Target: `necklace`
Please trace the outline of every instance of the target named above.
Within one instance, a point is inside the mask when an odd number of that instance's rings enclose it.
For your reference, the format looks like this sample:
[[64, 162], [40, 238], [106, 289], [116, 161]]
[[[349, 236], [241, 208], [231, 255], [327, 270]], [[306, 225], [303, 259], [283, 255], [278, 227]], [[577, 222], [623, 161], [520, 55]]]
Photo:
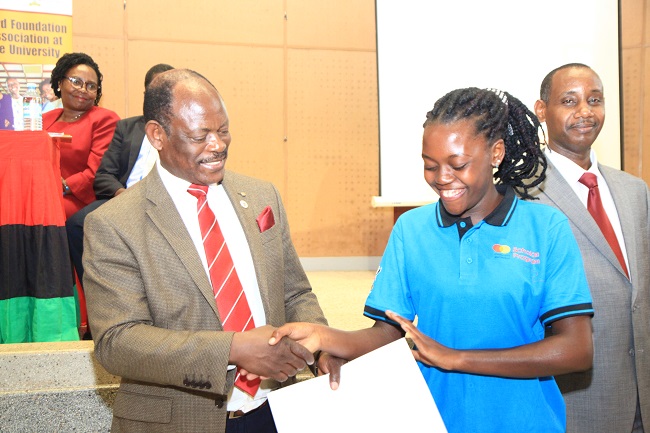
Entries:
[[79, 118], [85, 113], [83, 112], [82, 112], [66, 120], [68, 122], [73, 122], [77, 120]]

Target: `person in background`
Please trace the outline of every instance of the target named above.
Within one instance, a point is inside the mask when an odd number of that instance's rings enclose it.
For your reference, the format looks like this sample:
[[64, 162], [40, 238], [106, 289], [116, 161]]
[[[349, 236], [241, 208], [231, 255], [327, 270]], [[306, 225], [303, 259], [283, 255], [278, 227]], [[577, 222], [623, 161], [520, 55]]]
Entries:
[[[83, 264], [88, 313], [97, 359], [110, 372], [123, 378], [113, 406], [113, 432], [139, 431], [172, 432], [220, 432], [263, 433], [276, 431], [266, 395], [315, 359], [310, 351], [286, 338], [275, 347], [267, 344], [273, 330], [288, 321], [327, 323], [291, 241], [287, 217], [275, 186], [225, 169], [231, 139], [228, 114], [220, 93], [207, 79], [194, 71], [174, 69], [160, 74], [147, 87], [144, 100], [145, 129], [148, 140], [160, 156], [155, 168], [142, 180], [89, 214], [85, 223]], [[270, 379], [246, 381], [238, 370], [250, 372]]]
[[13, 130], [13, 122], [12, 101], [11, 96], [5, 93], [0, 93], [0, 130]]
[[[567, 432], [574, 433], [644, 432], [650, 427], [650, 192], [644, 181], [622, 171], [600, 164], [592, 147], [605, 122], [605, 99], [603, 85], [597, 73], [584, 64], [570, 63], [548, 72], [541, 85], [540, 98], [534, 107], [540, 121], [546, 123], [548, 134], [545, 153], [549, 162], [545, 180], [531, 194], [542, 202], [560, 209], [568, 218], [582, 255], [596, 313], [593, 320], [595, 353], [593, 369], [586, 372], [557, 376], [557, 380], [567, 405]], [[605, 230], [613, 234], [607, 237], [591, 213], [597, 190], [609, 225]], [[590, 177], [598, 182], [596, 188], [582, 184]], [[618, 148], [620, 143], [608, 143]]]
[[51, 81], [48, 77], [39, 83], [39, 89], [42, 100], [42, 112], [44, 113], [50, 111], [55, 108], [62, 108], [62, 103], [60, 98], [55, 95], [51, 85]]
[[98, 106], [102, 93], [102, 75], [96, 62], [85, 53], [66, 53], [57, 62], [51, 76], [55, 95], [61, 98], [63, 108], [54, 109], [43, 114], [43, 129], [49, 132], [61, 133], [72, 136], [72, 142], [61, 147], [60, 158], [62, 191], [64, 200], [66, 219], [96, 199], [93, 188], [93, 184], [96, 171], [113, 135], [119, 117], [115, 112]]
[[3, 94], [0, 100], [1, 129], [16, 130], [23, 130], [23, 107], [22, 96], [20, 92], [20, 84], [16, 78], [8, 77], [5, 82], [8, 94]]
[[[66, 228], [71, 257], [79, 280], [83, 283], [83, 266], [82, 262], [83, 248], [83, 235], [84, 223], [86, 216], [111, 198], [115, 197], [140, 180], [151, 170], [158, 158], [157, 150], [151, 146], [145, 134], [145, 125], [144, 116], [140, 115], [118, 121], [113, 137], [105, 153], [97, 170], [94, 183], [94, 189], [97, 199], [67, 219]], [[149, 69], [145, 76], [144, 85], [145, 89], [157, 74], [174, 68], [168, 64], [157, 64]]]
[[[564, 402], [553, 375], [590, 369], [592, 361], [591, 317], [593, 309], [579, 251], [565, 216], [551, 207], [517, 199], [515, 191], [528, 198], [528, 190], [543, 178], [544, 159], [538, 139], [539, 121], [520, 101], [509, 94], [488, 89], [467, 88], [454, 90], [437, 101], [425, 120], [422, 151], [425, 180], [440, 197], [438, 202], [408, 211], [399, 218], [391, 234], [363, 313], [376, 321], [372, 328], [347, 332], [320, 325], [290, 323], [277, 329], [269, 344], [286, 335], [313, 350], [322, 350], [350, 360], [406, 335], [416, 343], [414, 353], [449, 433], [482, 432], [565, 432]], [[417, 317], [417, 328], [410, 322]], [[545, 327], [552, 331], [545, 338]]]

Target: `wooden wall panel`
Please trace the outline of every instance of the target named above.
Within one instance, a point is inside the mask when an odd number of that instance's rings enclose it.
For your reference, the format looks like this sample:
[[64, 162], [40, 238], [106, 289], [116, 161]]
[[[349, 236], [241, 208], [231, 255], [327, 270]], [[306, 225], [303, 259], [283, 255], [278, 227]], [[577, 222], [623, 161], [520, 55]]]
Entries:
[[370, 198], [378, 193], [378, 142], [374, 0], [318, 2], [313, 0], [239, 0], [195, 1], [191, 3], [160, 3], [149, 0], [127, 1], [125, 10], [121, 1], [105, 0], [86, 2], [75, 0], [74, 50], [87, 52], [97, 60], [105, 77], [105, 95], [101, 103], [124, 117], [141, 114], [144, 73], [155, 63], [164, 63], [193, 69], [208, 77], [223, 94], [230, 116], [233, 139], [228, 165], [230, 169], [272, 181], [278, 187], [286, 204], [296, 247], [302, 257], [337, 256], [376, 256], [382, 253], [392, 225], [392, 209], [371, 209]]
[[73, 32], [75, 36], [72, 43], [74, 43], [77, 35], [92, 35], [93, 37], [116, 38], [123, 39], [124, 17], [123, 1], [117, 0], [103, 0], [99, 1], [77, 0], [73, 0]]
[[[650, 43], [650, 4], [648, 0], [627, 0], [629, 1], [633, 1], [639, 4], [639, 5], [643, 5], [643, 13], [638, 14], [645, 17], [644, 21], [643, 30], [644, 37], [643, 42], [646, 46]], [[624, 30], [627, 23], [623, 23], [626, 24], [623, 26]], [[642, 6], [639, 6], [640, 11]]]
[[284, 36], [284, 9], [282, 0], [239, 0], [235, 1], [223, 0], [194, 0], [187, 2], [161, 2], [153, 0], [127, 1], [128, 38], [132, 40], [138, 39], [172, 41], [254, 45], [282, 45]]
[[288, 154], [289, 192], [285, 200], [293, 217], [292, 234], [301, 256], [372, 256], [382, 254], [392, 223], [392, 209], [373, 209], [370, 204], [371, 196], [378, 194], [378, 141], [376, 75], [375, 53], [307, 50], [288, 50]]
[[650, 87], [650, 47], [648, 47], [648, 41], [646, 41], [646, 47], [644, 50], [644, 69], [643, 80], [645, 87], [641, 90], [643, 90], [643, 121], [640, 128], [641, 136], [641, 140], [639, 144], [640, 154], [639, 158], [641, 162], [641, 173], [639, 174], [650, 186], [650, 89], [647, 88]]
[[644, 35], [644, 22], [645, 18], [644, 9], [644, 0], [620, 0], [620, 12], [621, 16], [620, 21], [623, 25], [621, 31], [621, 43], [623, 47], [637, 46], [643, 43]]
[[642, 89], [644, 74], [643, 50], [639, 48], [631, 48], [623, 50], [621, 58], [622, 60], [622, 70], [626, 71], [621, 75], [623, 95], [622, 102], [623, 118], [624, 156], [624, 170], [636, 176], [641, 176], [641, 139], [642, 121], [641, 110], [643, 102], [643, 94]]
[[650, 71], [650, 0], [620, 0], [621, 14], [622, 72], [621, 76], [624, 102], [623, 110], [624, 138], [624, 154], [623, 159], [625, 171], [642, 178], [650, 185], [650, 149], [650, 118]]
[[73, 48], [75, 52], [84, 52], [91, 56], [98, 65], [103, 76], [102, 87], [102, 97], [99, 104], [114, 111], [121, 117], [125, 117], [126, 112], [125, 107], [125, 81], [124, 77], [125, 61], [124, 43], [119, 39], [114, 39], [89, 36], [85, 36], [74, 34], [73, 41]]
[[331, 0], [325, 1], [303, 0], [287, 0], [287, 19], [288, 25], [287, 40], [290, 47], [312, 47], [375, 51], [376, 47], [374, 1], [364, 0]]
[[284, 86], [283, 63], [283, 51], [279, 48], [213, 45], [162, 42], [136, 41], [129, 43], [128, 65], [131, 70], [137, 71], [140, 77], [137, 81], [131, 80], [129, 92], [132, 96], [129, 102], [129, 112], [136, 116], [142, 112], [144, 73], [156, 63], [168, 63], [175, 67], [193, 69], [208, 78], [221, 93], [229, 113], [231, 133], [233, 138], [227, 168], [274, 182], [282, 194], [285, 188], [285, 176], [286, 170], [283, 152], [284, 125], [283, 108]]

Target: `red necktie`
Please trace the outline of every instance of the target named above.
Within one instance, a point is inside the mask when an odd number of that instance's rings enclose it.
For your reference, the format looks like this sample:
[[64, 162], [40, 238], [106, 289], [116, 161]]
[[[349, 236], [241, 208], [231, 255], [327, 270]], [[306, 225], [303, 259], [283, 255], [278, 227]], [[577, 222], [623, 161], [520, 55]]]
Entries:
[[[236, 271], [235, 266], [216, 218], [207, 202], [207, 196], [208, 186], [192, 184], [188, 189], [189, 193], [198, 199], [197, 206], [198, 218], [200, 227], [216, 304], [222, 322], [222, 326], [225, 331], [241, 332], [255, 327], [254, 322], [246, 296]], [[247, 381], [238, 373], [235, 382], [235, 386], [254, 397], [259, 386], [260, 380]]]
[[629, 275], [623, 255], [615, 233], [609, 220], [602, 204], [597, 181], [597, 177], [594, 173], [585, 172], [578, 181], [589, 188], [589, 191], [587, 207], [589, 212], [597, 223], [606, 239], [616, 256], [622, 268], [629, 280]]

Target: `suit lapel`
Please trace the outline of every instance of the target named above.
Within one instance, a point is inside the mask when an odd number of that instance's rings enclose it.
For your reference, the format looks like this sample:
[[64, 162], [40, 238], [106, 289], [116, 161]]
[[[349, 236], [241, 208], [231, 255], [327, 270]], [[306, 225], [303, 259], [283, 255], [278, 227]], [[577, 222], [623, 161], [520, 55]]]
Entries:
[[213, 290], [195, 246], [189, 235], [172, 199], [163, 184], [156, 167], [141, 182], [145, 184], [145, 194], [148, 201], [148, 207], [146, 211], [152, 222], [166, 239], [172, 249], [181, 261], [199, 289], [217, 316], [219, 316], [214, 299]]
[[619, 262], [597, 224], [591, 215], [575, 194], [570, 186], [549, 160], [545, 180], [539, 187], [554, 205], [565, 214], [577, 229], [581, 231], [584, 235], [600, 253], [604, 255], [620, 272], [624, 274]]
[[617, 170], [599, 164], [598, 168], [606, 181], [614, 202], [620, 222], [629, 266], [630, 277], [633, 281], [637, 281], [640, 276], [631, 274], [638, 268], [632, 265], [632, 258], [639, 257], [637, 250], [637, 240], [634, 235], [637, 231], [636, 224], [637, 222], [635, 212], [629, 205], [629, 201], [624, 199], [627, 195], [625, 182], [620, 182], [621, 176], [615, 176]]

